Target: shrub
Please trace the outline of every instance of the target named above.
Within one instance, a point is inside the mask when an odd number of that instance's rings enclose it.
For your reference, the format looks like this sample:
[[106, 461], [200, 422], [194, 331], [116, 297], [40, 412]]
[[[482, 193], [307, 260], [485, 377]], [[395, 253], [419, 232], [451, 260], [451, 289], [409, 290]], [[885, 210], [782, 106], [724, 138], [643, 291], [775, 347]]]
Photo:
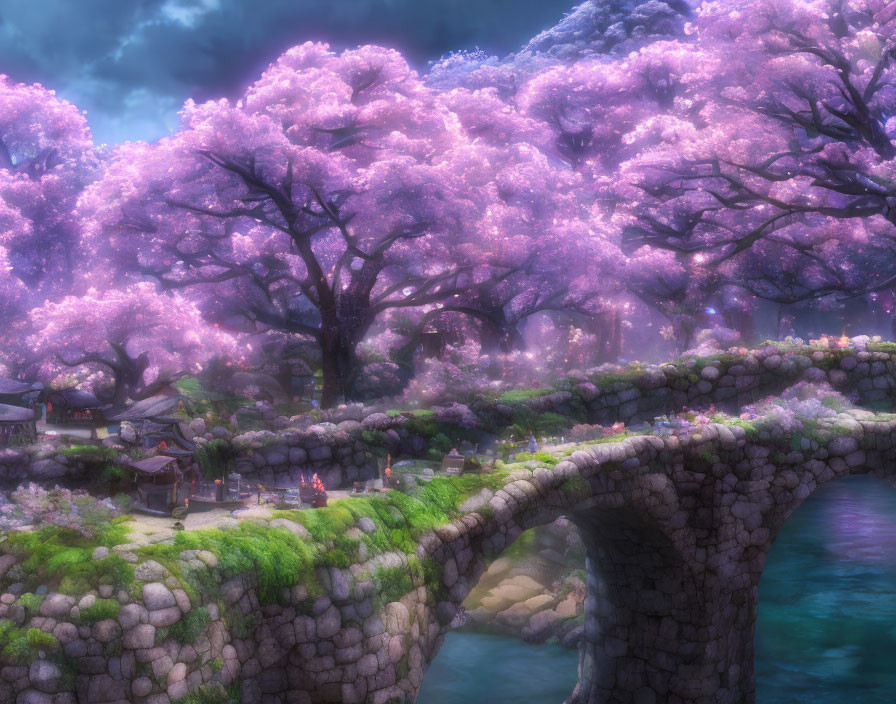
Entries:
[[97, 500], [85, 492], [72, 491], [58, 487], [51, 490], [47, 490], [31, 482], [27, 487], [20, 487], [10, 494], [14, 508], [3, 512], [0, 522], [0, 529], [8, 528], [25, 523], [54, 525], [80, 533], [86, 537], [92, 537], [106, 530], [117, 511], [111, 502]]
[[176, 623], [169, 628], [169, 635], [180, 643], [187, 644], [194, 642], [205, 630], [211, 621], [210, 615], [208, 609], [204, 607], [198, 607], [190, 610]]
[[233, 464], [233, 450], [229, 442], [223, 439], [217, 438], [196, 446], [194, 453], [196, 459], [204, 476], [208, 479], [222, 478]]
[[382, 567], [378, 567], [375, 574], [374, 579], [378, 587], [378, 596], [386, 603], [397, 601], [409, 592], [413, 590], [415, 585], [407, 567], [401, 566], [392, 568]]

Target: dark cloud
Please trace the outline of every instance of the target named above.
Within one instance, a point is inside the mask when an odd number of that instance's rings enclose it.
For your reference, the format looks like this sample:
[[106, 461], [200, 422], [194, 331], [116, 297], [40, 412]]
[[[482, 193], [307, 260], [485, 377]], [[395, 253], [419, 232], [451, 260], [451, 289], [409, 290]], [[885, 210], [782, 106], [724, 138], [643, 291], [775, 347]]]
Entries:
[[86, 110], [98, 141], [117, 142], [126, 139], [153, 139], [166, 133], [177, 124], [176, 112], [187, 97], [201, 99], [235, 95], [287, 47], [309, 40], [326, 40], [339, 49], [373, 42], [400, 49], [420, 69], [449, 50], [479, 47], [499, 55], [514, 51], [542, 29], [555, 23], [573, 5], [573, 0], [0, 0], [0, 71], [19, 81], [39, 81]]

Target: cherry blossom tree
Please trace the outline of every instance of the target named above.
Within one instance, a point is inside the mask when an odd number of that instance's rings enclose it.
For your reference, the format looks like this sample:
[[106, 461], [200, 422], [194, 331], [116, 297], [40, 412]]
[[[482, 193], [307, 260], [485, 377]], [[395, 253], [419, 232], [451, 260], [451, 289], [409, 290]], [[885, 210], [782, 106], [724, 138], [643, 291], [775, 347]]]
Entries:
[[204, 363], [215, 356], [223, 356], [237, 362], [241, 354], [237, 338], [217, 327], [206, 323], [196, 305], [180, 295], [160, 294], [152, 283], [143, 282], [126, 288], [101, 291], [90, 289], [82, 296], [67, 296], [57, 302], [49, 302], [29, 312], [34, 332], [27, 340], [33, 351], [42, 356], [42, 372], [48, 382], [70, 375], [73, 369], [81, 370], [80, 379], [97, 390], [103, 401], [120, 407], [129, 399], [145, 397], [184, 375], [199, 373]]
[[745, 289], [749, 295], [785, 304], [834, 296], [851, 296], [892, 287], [896, 279], [893, 198], [890, 183], [895, 151], [891, 121], [896, 95], [893, 90], [893, 18], [876, 2], [802, 2], [758, 0], [732, 8], [716, 3], [704, 5], [690, 29], [696, 51], [708, 58], [680, 76], [673, 106], [640, 126], [628, 139], [641, 150], [621, 166], [614, 190], [616, 202], [624, 205], [611, 216], [624, 248], [647, 246], [673, 251], [680, 263], [710, 269], [723, 286]]
[[182, 132], [155, 145], [126, 145], [85, 199], [91, 245], [106, 250], [121, 269], [155, 277], [165, 289], [208, 287], [230, 314], [259, 327], [312, 336], [322, 346], [325, 406], [335, 402], [352, 373], [355, 348], [377, 317], [387, 310], [432, 304], [467, 288], [479, 264], [474, 229], [478, 204], [455, 186], [462, 163], [443, 155], [466, 137], [397, 52], [369, 46], [335, 55], [326, 45], [309, 43], [287, 51], [235, 105], [225, 101], [186, 106]]
[[[41, 86], [17, 84], [5, 76], [0, 76], [0, 246], [4, 247], [15, 275], [22, 280], [38, 298], [67, 293], [77, 261], [80, 229], [74, 212], [78, 197], [88, 183], [96, 177], [98, 161], [85, 117], [77, 108]], [[15, 227], [3, 227], [4, 211], [14, 215]]]

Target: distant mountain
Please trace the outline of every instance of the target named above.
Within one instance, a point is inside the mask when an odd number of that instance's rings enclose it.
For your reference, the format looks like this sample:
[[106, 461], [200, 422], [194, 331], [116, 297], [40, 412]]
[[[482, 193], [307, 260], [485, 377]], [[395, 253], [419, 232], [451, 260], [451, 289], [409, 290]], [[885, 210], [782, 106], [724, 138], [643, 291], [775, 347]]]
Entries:
[[[682, 36], [682, 27], [692, 12], [691, 5], [685, 0], [587, 0], [574, 8], [554, 26], [538, 34], [519, 51], [502, 59], [482, 52], [455, 52], [444, 57], [433, 65], [429, 77], [430, 84], [445, 89], [460, 86], [475, 88], [490, 85], [508, 86], [508, 73], [519, 78], [551, 65], [570, 62], [585, 58], [629, 52], [653, 41]], [[502, 80], [495, 79], [501, 73]]]
[[588, 0], [575, 8], [556, 25], [533, 38], [514, 58], [518, 60], [528, 57], [548, 56], [565, 61], [598, 54], [614, 53], [620, 50], [628, 51], [636, 45], [679, 34], [684, 20], [692, 11], [686, 0]]

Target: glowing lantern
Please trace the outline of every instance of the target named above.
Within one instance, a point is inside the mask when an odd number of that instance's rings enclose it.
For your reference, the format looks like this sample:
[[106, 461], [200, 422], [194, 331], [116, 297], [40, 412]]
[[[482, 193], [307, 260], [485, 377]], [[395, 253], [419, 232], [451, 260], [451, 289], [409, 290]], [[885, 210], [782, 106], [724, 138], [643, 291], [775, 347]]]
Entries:
[[850, 345], [850, 341], [848, 337], [847, 338], [844, 333], [838, 340], [837, 345], [838, 348], [845, 348]]

